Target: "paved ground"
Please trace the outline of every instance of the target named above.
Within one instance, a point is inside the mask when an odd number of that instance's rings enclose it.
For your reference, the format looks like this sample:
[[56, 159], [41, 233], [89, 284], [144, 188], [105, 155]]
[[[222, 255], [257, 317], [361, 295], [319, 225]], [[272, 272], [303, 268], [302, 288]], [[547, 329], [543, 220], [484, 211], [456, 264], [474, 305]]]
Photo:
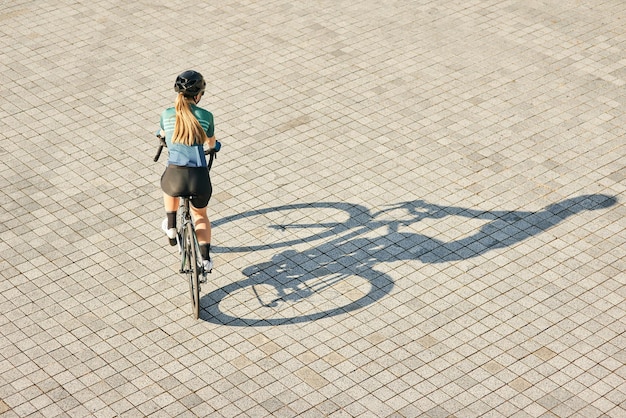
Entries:
[[[0, 12], [0, 257], [0, 417], [54, 416], [441, 417], [622, 417], [626, 416], [625, 204], [626, 6], [623, 0], [321, 1], [237, 1], [3, 0]], [[214, 272], [202, 290], [201, 320], [191, 320], [186, 280], [177, 273], [178, 260], [159, 228], [163, 215], [158, 184], [164, 162], [152, 163], [159, 111], [173, 103], [174, 76], [190, 67], [205, 73], [210, 83], [203, 104], [214, 112], [223, 149], [213, 170]]]

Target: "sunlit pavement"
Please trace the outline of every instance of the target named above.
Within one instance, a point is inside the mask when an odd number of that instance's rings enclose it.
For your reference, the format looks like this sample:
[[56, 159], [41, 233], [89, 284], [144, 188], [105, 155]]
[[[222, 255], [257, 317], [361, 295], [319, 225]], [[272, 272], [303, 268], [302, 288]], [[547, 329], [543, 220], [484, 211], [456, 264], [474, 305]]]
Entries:
[[[176, 417], [183, 416], [250, 417], [626, 417], [625, 165], [626, 5], [622, 0], [350, 1], [111, 1], [11, 1], [0, 8], [0, 417]], [[201, 320], [192, 320], [187, 281], [179, 272], [179, 258], [159, 227], [164, 216], [159, 181], [166, 159], [153, 163], [159, 112], [173, 104], [175, 75], [191, 67], [205, 74], [209, 86], [201, 104], [213, 112], [222, 149], [211, 172], [214, 270], [201, 290]]]

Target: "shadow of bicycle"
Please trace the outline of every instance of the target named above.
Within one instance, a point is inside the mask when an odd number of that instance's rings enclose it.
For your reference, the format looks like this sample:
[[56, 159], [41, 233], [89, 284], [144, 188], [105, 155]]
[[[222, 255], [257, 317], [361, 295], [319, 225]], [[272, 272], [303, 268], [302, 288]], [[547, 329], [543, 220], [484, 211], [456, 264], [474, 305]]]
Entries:
[[[203, 298], [201, 318], [213, 323], [237, 326], [268, 326], [307, 322], [360, 309], [379, 300], [392, 291], [394, 283], [390, 276], [376, 269], [380, 263], [399, 261], [419, 261], [423, 263], [444, 263], [470, 259], [498, 249], [506, 248], [544, 232], [577, 213], [607, 208], [616, 204], [617, 199], [612, 196], [598, 194], [580, 196], [550, 205], [539, 211], [483, 211], [466, 208], [437, 205], [420, 200], [399, 203], [375, 213], [360, 205], [327, 202], [287, 205], [247, 212], [218, 220], [213, 223], [214, 229], [225, 227], [254, 218], [253, 227], [285, 232], [278, 240], [252, 243], [244, 247], [215, 247], [215, 253], [284, 249], [268, 261], [247, 267], [242, 271], [247, 278], [212, 291]], [[446, 241], [416, 231], [416, 224], [431, 219], [436, 223], [450, 215], [480, 221], [483, 225], [469, 235]], [[303, 217], [289, 217], [283, 214], [300, 214], [307, 211], [322, 213], [335, 211], [344, 215], [337, 220], [323, 218], [318, 220]], [[303, 251], [296, 251], [288, 247], [322, 239], [326, 240]], [[371, 235], [382, 228], [384, 232]], [[291, 230], [305, 233], [299, 235]]]

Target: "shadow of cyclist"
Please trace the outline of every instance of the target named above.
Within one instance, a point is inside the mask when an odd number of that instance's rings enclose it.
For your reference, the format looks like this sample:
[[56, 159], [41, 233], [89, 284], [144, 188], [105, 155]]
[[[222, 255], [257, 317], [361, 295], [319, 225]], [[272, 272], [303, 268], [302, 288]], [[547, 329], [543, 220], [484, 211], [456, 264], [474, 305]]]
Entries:
[[[389, 259], [383, 256], [377, 261], [416, 260], [426, 263], [440, 263], [463, 260], [479, 256], [491, 251], [511, 246], [548, 230], [571, 216], [586, 210], [597, 210], [610, 207], [618, 201], [615, 197], [604, 195], [583, 195], [550, 205], [539, 211], [483, 211], [458, 207], [449, 207], [432, 204], [419, 200], [400, 204], [394, 207], [404, 209], [414, 217], [406, 221], [389, 221], [389, 232], [384, 238], [388, 241], [393, 238], [393, 245], [405, 251]], [[488, 221], [475, 233], [460, 239], [447, 242], [420, 234], [410, 233], [398, 233], [398, 226], [412, 224], [428, 218], [440, 219], [449, 216], [457, 216]], [[374, 239], [371, 245], [385, 247], [379, 239]]]
[[[385, 262], [413, 260], [429, 263], [451, 262], [473, 258], [494, 250], [508, 247], [548, 230], [568, 218], [582, 211], [608, 208], [618, 202], [615, 197], [604, 195], [584, 195], [550, 205], [539, 211], [483, 211], [466, 208], [436, 205], [419, 200], [404, 202], [368, 216], [368, 220], [332, 237], [329, 241], [301, 252], [286, 250], [274, 255], [270, 261], [250, 266], [242, 270], [247, 278], [216, 290], [205, 296], [212, 302], [208, 308], [208, 321], [217, 323], [242, 326], [277, 325], [310, 321], [359, 309], [381, 299], [393, 289], [393, 280], [388, 275], [376, 270], [376, 265]], [[447, 242], [415, 232], [398, 232], [402, 226], [410, 226], [426, 219], [441, 219], [449, 216], [457, 216], [488, 221], [474, 233], [466, 237]], [[220, 310], [219, 301], [246, 287], [255, 293], [254, 304], [263, 310], [264, 317], [240, 315]], [[400, 219], [377, 219], [383, 215], [388, 215], [399, 209], [408, 214]], [[361, 236], [381, 227], [387, 228], [387, 232], [372, 238]], [[260, 294], [257, 288], [272, 288], [272, 292]], [[360, 286], [345, 286], [344, 282], [360, 282]], [[354, 207], [363, 220], [363, 207]], [[288, 309], [298, 304], [300, 309]], [[341, 203], [343, 210], [347, 204]]]

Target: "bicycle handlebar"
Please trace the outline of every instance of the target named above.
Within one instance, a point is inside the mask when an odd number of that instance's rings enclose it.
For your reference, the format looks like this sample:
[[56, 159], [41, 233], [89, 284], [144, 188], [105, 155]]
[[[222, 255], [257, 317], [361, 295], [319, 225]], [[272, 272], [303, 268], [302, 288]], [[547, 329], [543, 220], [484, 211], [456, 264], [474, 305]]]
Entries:
[[160, 142], [157, 152], [153, 160], [155, 162], [157, 162], [160, 157], [162, 151], [164, 147], [167, 147], [167, 145], [163, 136], [156, 134], [157, 138], [159, 138]]
[[[210, 160], [208, 164], [208, 169], [210, 170], [213, 160], [216, 156], [217, 152], [221, 149], [221, 143], [218, 141], [216, 141], [216, 146], [207, 150], [203, 150], [205, 155], [210, 155]], [[156, 137], [159, 138], [159, 144], [156, 155], [153, 160], [156, 163], [159, 159], [161, 154], [164, 147], [168, 147], [164, 136], [157, 134]]]

